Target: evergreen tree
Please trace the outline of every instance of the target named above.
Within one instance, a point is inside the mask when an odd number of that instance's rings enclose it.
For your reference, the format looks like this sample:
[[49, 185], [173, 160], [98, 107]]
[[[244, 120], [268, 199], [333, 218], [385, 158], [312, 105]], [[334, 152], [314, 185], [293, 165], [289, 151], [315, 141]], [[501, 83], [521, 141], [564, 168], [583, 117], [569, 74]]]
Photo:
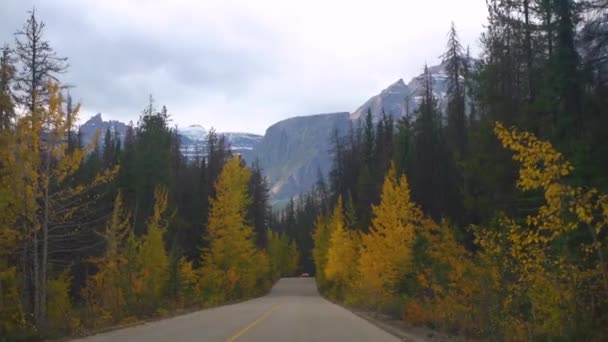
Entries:
[[15, 117], [15, 112], [14, 95], [11, 88], [14, 80], [16, 71], [14, 63], [13, 51], [9, 47], [7, 44], [1, 49], [0, 62], [0, 131], [7, 130], [12, 127]]
[[137, 235], [145, 233], [146, 225], [144, 220], [152, 214], [154, 191], [157, 186], [172, 188], [174, 181], [173, 167], [171, 155], [172, 145], [171, 131], [168, 127], [169, 117], [165, 109], [160, 112], [155, 112], [152, 97], [148, 106], [140, 117], [137, 130], [137, 137], [135, 141], [135, 151], [133, 165], [133, 171], [136, 176], [132, 179], [134, 183], [135, 206], [133, 210], [134, 216], [134, 228]]
[[21, 30], [16, 32], [15, 46], [16, 57], [21, 67], [18, 71], [15, 78], [15, 88], [19, 91], [16, 95], [18, 103], [26, 108], [34, 115], [39, 111], [40, 107], [48, 98], [48, 81], [58, 82], [57, 75], [66, 71], [68, 66], [66, 58], [58, 56], [44, 36], [45, 23], [39, 20], [36, 16], [35, 9], [29, 12], [29, 17]]
[[458, 38], [454, 22], [448, 35], [447, 50], [442, 56], [442, 63], [445, 67], [447, 74], [447, 112], [446, 141], [449, 147], [452, 151], [456, 160], [459, 161], [463, 159], [465, 154], [467, 133], [465, 110], [465, 105], [464, 86], [462, 83], [464, 62], [463, 59], [463, 50]]
[[449, 191], [447, 179], [448, 175], [447, 162], [448, 158], [443, 140], [440, 113], [437, 107], [437, 102], [432, 89], [432, 78], [427, 67], [425, 67], [421, 102], [416, 113], [416, 120], [414, 124], [414, 146], [411, 175], [413, 196], [426, 212], [434, 218], [439, 218], [446, 214]]
[[248, 211], [248, 220], [252, 223], [255, 235], [256, 245], [259, 249], [265, 248], [267, 240], [266, 234], [269, 228], [270, 212], [270, 197], [267, 182], [257, 161], [252, 166], [251, 176], [248, 187], [251, 198], [251, 204]]

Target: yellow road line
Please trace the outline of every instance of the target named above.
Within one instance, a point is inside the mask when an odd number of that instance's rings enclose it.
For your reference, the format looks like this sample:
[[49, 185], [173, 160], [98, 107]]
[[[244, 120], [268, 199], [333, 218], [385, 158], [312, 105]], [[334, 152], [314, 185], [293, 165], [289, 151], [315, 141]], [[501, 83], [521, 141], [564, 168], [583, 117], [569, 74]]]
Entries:
[[266, 311], [259, 317], [257, 319], [228, 339], [227, 342], [233, 342], [245, 334], [245, 333], [256, 325], [263, 321], [270, 316], [271, 313], [277, 309], [280, 305], [279, 303], [268, 310]]

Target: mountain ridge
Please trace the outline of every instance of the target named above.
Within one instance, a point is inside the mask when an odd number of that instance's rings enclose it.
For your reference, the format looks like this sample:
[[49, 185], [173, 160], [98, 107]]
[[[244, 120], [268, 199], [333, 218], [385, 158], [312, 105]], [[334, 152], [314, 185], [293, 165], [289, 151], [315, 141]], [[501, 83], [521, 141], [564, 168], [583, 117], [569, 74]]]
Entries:
[[[295, 116], [277, 122], [268, 127], [263, 136], [244, 132], [231, 132], [219, 133], [225, 135], [233, 150], [238, 153], [250, 164], [257, 160], [267, 178], [273, 203], [282, 203], [311, 189], [316, 182], [319, 176], [327, 177], [330, 171], [332, 162], [331, 151], [331, 139], [334, 134], [341, 136], [358, 121], [362, 119], [370, 112], [375, 123], [385, 115], [389, 115], [396, 119], [413, 114], [419, 103], [423, 77], [419, 75], [410, 80], [407, 84], [400, 78], [370, 98], [352, 112], [348, 111]], [[189, 159], [204, 150], [208, 132], [201, 124], [193, 124], [178, 130], [182, 144], [181, 151]], [[116, 131], [123, 139], [127, 128], [126, 124], [116, 120], [103, 121], [103, 116], [99, 112], [80, 127], [85, 129], [83, 141], [92, 139], [95, 129], [100, 128], [102, 132], [109, 128]], [[447, 78], [444, 66], [440, 64], [428, 68], [433, 82], [433, 92], [441, 109], [446, 107]]]

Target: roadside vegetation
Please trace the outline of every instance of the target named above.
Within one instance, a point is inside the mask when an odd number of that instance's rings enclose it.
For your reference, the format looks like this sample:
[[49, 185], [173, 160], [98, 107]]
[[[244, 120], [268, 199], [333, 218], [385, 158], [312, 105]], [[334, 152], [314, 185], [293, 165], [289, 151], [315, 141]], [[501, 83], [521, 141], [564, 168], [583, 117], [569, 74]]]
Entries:
[[0, 341], [35, 339], [82, 334], [106, 327], [167, 315], [179, 309], [199, 308], [245, 299], [265, 293], [279, 277], [294, 275], [298, 268], [299, 250], [284, 234], [270, 230], [270, 207], [267, 185], [259, 167], [248, 168], [239, 156], [234, 156], [224, 137], [211, 131], [207, 139], [208, 152], [190, 161], [181, 156], [177, 129], [169, 127], [170, 117], [165, 107], [157, 111], [151, 98], [136, 125], [131, 124], [124, 138], [110, 128], [98, 134], [86, 147], [77, 128], [79, 105], [72, 103], [69, 89], [58, 83], [58, 77], [67, 70], [66, 59], [58, 56], [44, 36], [44, 23], [31, 11], [22, 30], [17, 32], [15, 47], [4, 46], [0, 60]]

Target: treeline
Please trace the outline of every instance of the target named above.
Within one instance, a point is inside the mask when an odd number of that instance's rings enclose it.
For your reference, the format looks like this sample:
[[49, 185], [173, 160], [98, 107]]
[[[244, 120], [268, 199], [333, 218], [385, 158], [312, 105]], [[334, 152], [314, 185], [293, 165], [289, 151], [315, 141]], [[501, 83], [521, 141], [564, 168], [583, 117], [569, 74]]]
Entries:
[[446, 51], [441, 57], [447, 80], [446, 103], [439, 104], [433, 89], [433, 77], [426, 67], [416, 93], [417, 111], [395, 121], [390, 115], [375, 121], [370, 113], [354, 125], [347, 135], [333, 137], [334, 166], [327, 183], [321, 178], [315, 190], [290, 203], [279, 215], [279, 225], [298, 242], [304, 259], [302, 266], [315, 269], [319, 287], [327, 295], [350, 303], [388, 312], [409, 321], [477, 337], [504, 340], [603, 340], [608, 334], [606, 330], [608, 282], [606, 256], [608, 172], [608, 137], [603, 130], [608, 123], [607, 43], [608, 1], [539, 0], [503, 1], [489, 0], [489, 23], [481, 38], [482, 52], [480, 60], [472, 58], [459, 42], [454, 24], [449, 32]]
[[177, 128], [170, 127], [170, 115], [165, 107], [157, 111], [151, 98], [135, 126], [131, 124], [123, 138], [114, 130], [98, 132], [93, 142], [84, 147], [77, 127], [79, 106], [72, 103], [68, 88], [60, 85], [59, 78], [67, 69], [67, 60], [57, 55], [44, 35], [44, 25], [32, 11], [22, 30], [17, 32], [14, 48], [5, 45], [0, 61], [0, 340], [13, 340], [81, 333], [101, 327], [158, 315], [180, 308], [208, 306], [261, 294], [280, 276], [292, 275], [297, 271], [299, 251], [286, 235], [272, 231], [268, 189], [259, 166], [247, 167], [241, 159], [233, 154], [224, 136], [210, 132], [204, 157], [189, 161], [181, 155]]

